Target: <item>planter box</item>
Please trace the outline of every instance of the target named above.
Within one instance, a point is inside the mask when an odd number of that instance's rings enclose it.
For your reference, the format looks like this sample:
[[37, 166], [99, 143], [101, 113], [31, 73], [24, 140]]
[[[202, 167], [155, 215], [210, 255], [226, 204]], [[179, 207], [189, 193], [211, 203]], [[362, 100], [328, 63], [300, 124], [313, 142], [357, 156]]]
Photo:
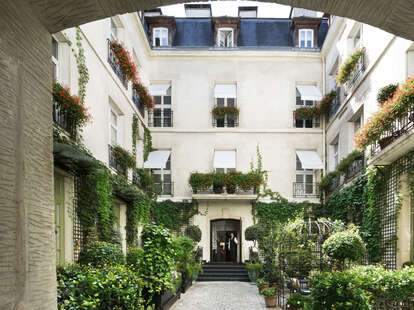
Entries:
[[267, 307], [271, 307], [269, 308], [276, 307], [278, 298], [277, 296], [274, 296], [270, 297], [265, 297], [266, 308]]
[[158, 310], [167, 310], [179, 299], [181, 295], [181, 291], [179, 289], [176, 294], [172, 293], [174, 292], [168, 291], [162, 294], [155, 295], [154, 298], [155, 309]]
[[187, 276], [187, 274], [183, 274], [182, 276], [181, 293], [185, 293], [192, 284], [192, 279]]

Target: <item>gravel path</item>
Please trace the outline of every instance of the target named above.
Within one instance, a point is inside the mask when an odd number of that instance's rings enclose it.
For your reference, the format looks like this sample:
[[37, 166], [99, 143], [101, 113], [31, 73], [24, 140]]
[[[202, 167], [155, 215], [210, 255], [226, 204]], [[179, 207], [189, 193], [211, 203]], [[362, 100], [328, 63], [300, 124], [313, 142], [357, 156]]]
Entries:
[[258, 290], [255, 285], [245, 282], [197, 282], [184, 294], [182, 294], [180, 299], [169, 309], [174, 310], [253, 310], [268, 309], [265, 305], [264, 298], [258, 294]]

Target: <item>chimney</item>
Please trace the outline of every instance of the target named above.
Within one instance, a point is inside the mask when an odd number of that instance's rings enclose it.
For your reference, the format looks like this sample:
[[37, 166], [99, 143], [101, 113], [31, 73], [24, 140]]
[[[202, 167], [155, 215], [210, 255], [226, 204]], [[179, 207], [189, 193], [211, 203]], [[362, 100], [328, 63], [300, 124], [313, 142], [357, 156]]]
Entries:
[[258, 7], [256, 6], [246, 6], [242, 7], [239, 7], [238, 10], [238, 16], [241, 18], [257, 18]]
[[185, 9], [186, 17], [191, 17], [208, 18], [212, 16], [211, 8], [211, 4], [186, 4], [184, 5]]
[[158, 16], [162, 16], [162, 13], [161, 8], [157, 8], [155, 9], [146, 10], [144, 11], [144, 15], [145, 17]]
[[317, 13], [318, 12], [305, 9], [299, 8], [293, 8], [292, 18], [303, 17], [315, 18], [317, 17]]

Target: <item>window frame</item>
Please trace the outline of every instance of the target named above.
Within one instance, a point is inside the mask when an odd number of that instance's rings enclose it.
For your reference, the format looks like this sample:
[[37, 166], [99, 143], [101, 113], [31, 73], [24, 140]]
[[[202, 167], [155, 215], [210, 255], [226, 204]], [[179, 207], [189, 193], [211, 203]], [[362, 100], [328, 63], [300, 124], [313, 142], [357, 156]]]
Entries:
[[[301, 48], [312, 48], [315, 46], [314, 37], [314, 29], [306, 28], [303, 29], [299, 29], [298, 36], [298, 46]], [[303, 47], [301, 43], [302, 42], [301, 38], [301, 34], [304, 33], [304, 41], [305, 45]], [[311, 46], [307, 46], [307, 42], [309, 41], [308, 34], [310, 34], [310, 38]]]
[[[154, 47], [162, 47], [169, 46], [169, 29], [165, 27], [154, 27], [152, 31], [152, 42]], [[166, 35], [166, 44], [163, 44], [163, 33], [167, 34]], [[156, 44], [156, 40], [158, 37], [159, 39], [160, 45], [157, 46]], [[159, 31], [160, 35], [159, 37], [157, 35], [156, 37], [156, 32]]]
[[[217, 46], [223, 48], [231, 48], [235, 46], [234, 33], [234, 29], [229, 27], [219, 27], [217, 31], [217, 39], [216, 37]], [[230, 31], [231, 33], [231, 44], [227, 44], [231, 46], [226, 46], [226, 43], [229, 43], [227, 42], [225, 42], [225, 46], [221, 46], [220, 44], [221, 40], [220, 39], [222, 32], [224, 32], [225, 31]]]
[[[295, 128], [304, 128], [306, 129], [317, 128], [316, 125], [317, 123], [315, 118], [310, 119], [300, 118], [296, 118], [295, 116]], [[299, 92], [296, 88], [296, 109], [304, 107], [315, 107], [317, 102], [317, 101], [306, 100], [302, 100]], [[308, 121], [311, 120], [312, 122], [312, 126], [307, 128], [306, 123]], [[302, 126], [298, 126], [298, 120], [304, 121]], [[313, 104], [309, 104], [310, 101]], [[297, 104], [300, 102], [302, 104]], [[299, 97], [299, 101], [298, 99]]]
[[[152, 113], [152, 127], [157, 128], [172, 128], [173, 126], [172, 111], [172, 86], [170, 85], [167, 91], [167, 95], [153, 95], [154, 99], [154, 105]], [[156, 122], [155, 110], [160, 110], [160, 114], [159, 118], [160, 122], [160, 126], [155, 126]], [[161, 97], [161, 99], [160, 104], [155, 104], [155, 97]], [[165, 113], [163, 112], [166, 110], [170, 110], [170, 115], [169, 117], [165, 117]], [[165, 97], [170, 97], [170, 102], [169, 104], [165, 104]], [[169, 120], [168, 119], [170, 120], [169, 124], [171, 125], [169, 126], [165, 126], [165, 120]]]
[[[215, 97], [215, 106], [219, 107], [218, 101], [219, 99], [223, 99], [223, 107], [237, 107], [237, 98], [231, 97]], [[235, 120], [231, 121], [233, 122], [233, 126], [229, 126], [229, 121], [227, 117], [227, 115], [226, 114], [223, 120], [223, 126], [219, 126], [218, 123], [219, 119], [215, 119], [215, 124], [217, 128], [234, 128], [238, 126], [236, 126], [236, 122]], [[233, 99], [234, 101], [233, 105], [229, 105], [228, 99]]]
[[[171, 162], [172, 162], [171, 158], [172, 152], [171, 152], [168, 158], [165, 169], [151, 169], [151, 172], [153, 176], [158, 175], [160, 175], [160, 179], [161, 191], [160, 196], [173, 196], [172, 175]], [[169, 175], [170, 177], [170, 182], [165, 184], [170, 184], [170, 193], [168, 194], [163, 193], [164, 191], [164, 183], [165, 175]], [[157, 185], [159, 183], [153, 182]]]
[[[52, 51], [51, 55], [52, 67], [52, 74], [54, 81], [58, 81], [59, 79], [59, 42], [53, 35], [52, 37]], [[54, 46], [55, 46], [54, 44], [56, 41], [56, 57], [54, 54], [55, 49]]]
[[[119, 114], [112, 108], [110, 108], [109, 123], [109, 141], [111, 146], [114, 146], [119, 145], [119, 125], [118, 127], [119, 119]], [[112, 129], [114, 129], [115, 133], [115, 143], [113, 143], [112, 138]], [[112, 119], [112, 115], [114, 115], [116, 120], [116, 124], [113, 124]]]
[[[316, 192], [316, 186], [314, 186], [315, 182], [315, 176], [316, 178], [315, 171], [317, 170], [311, 169], [304, 169], [300, 160], [297, 154], [295, 153], [296, 157], [295, 168], [295, 175], [296, 191], [297, 189], [297, 184], [303, 184], [303, 191], [304, 195], [314, 195]], [[307, 179], [307, 175], [312, 177], [312, 182], [307, 182], [306, 177]], [[302, 176], [303, 178], [303, 182], [298, 182], [298, 176]], [[309, 187], [308, 188], [307, 184], [311, 184], [311, 191], [308, 191]], [[298, 168], [299, 165], [302, 168]]]

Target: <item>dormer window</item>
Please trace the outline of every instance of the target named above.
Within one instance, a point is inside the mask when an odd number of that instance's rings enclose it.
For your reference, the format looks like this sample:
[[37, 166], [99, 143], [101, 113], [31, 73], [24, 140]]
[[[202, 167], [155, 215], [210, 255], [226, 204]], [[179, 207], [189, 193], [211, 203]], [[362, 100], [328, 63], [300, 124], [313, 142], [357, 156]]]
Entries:
[[168, 29], [166, 28], [154, 28], [153, 31], [153, 46], [157, 47], [168, 46]]
[[231, 28], [220, 28], [219, 30], [218, 28], [217, 39], [217, 45], [220, 47], [225, 47], [229, 48], [230, 47], [234, 47], [234, 30]]
[[310, 29], [300, 29], [299, 32], [299, 47], [304, 48], [310, 48], [314, 47], [314, 30]]

